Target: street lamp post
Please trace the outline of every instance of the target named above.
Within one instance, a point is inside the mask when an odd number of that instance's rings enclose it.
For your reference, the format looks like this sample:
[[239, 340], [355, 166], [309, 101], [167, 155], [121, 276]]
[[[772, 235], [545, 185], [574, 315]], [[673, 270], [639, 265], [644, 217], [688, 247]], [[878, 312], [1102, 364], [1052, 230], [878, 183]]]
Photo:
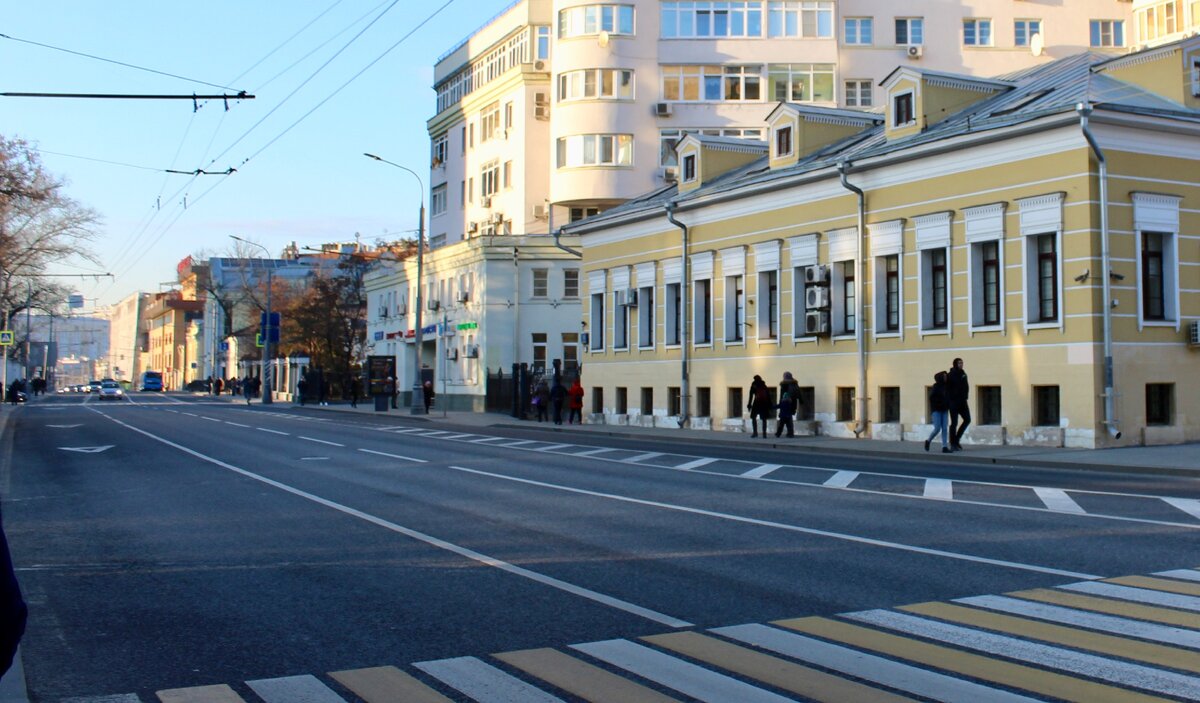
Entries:
[[417, 179], [420, 190], [420, 201], [417, 248], [417, 265], [415, 327], [413, 375], [411, 407], [411, 414], [425, 414], [422, 394], [421, 369], [421, 359], [423, 348], [423, 295], [422, 291], [423, 275], [424, 226], [425, 216], [424, 183], [416, 172], [406, 167], [370, 153], [363, 153], [369, 158], [393, 166], [409, 173]]
[[262, 386], [261, 404], [273, 404], [271, 387], [272, 379], [272, 369], [270, 352], [271, 348], [272, 310], [273, 264], [270, 252], [262, 245], [230, 234], [231, 239], [262, 249], [267, 258], [264, 260], [267, 264], [267, 288], [265, 309], [266, 321], [262, 331], [263, 344], [261, 378]]

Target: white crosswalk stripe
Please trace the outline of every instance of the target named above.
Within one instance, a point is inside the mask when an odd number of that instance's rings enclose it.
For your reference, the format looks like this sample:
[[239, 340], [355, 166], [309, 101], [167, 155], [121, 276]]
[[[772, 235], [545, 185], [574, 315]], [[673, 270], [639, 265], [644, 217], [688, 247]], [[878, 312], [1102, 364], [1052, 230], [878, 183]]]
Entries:
[[543, 447], [538, 447], [533, 450], [537, 451], [548, 452], [552, 452], [556, 451], [573, 446], [574, 445], [568, 444], [553, 444]]
[[606, 641], [572, 645], [572, 648], [618, 667], [707, 703], [725, 703], [731, 701], [742, 703], [787, 703], [789, 699], [635, 643], [624, 640], [611, 640]]
[[845, 615], [845, 617], [867, 623], [985, 653], [1068, 672], [1125, 686], [1192, 700], [1200, 700], [1200, 679], [1195, 677], [1072, 650], [941, 622], [894, 611], [872, 610]]
[[438, 679], [447, 685], [469, 696], [480, 703], [563, 703], [561, 699], [544, 692], [474, 657], [457, 658], [416, 663], [415, 667]]
[[1200, 500], [1176, 498], [1163, 498], [1164, 501], [1176, 508], [1200, 520]]
[[1162, 625], [1117, 616], [1095, 613], [1033, 601], [1028, 601], [1010, 597], [990, 595], [957, 599], [953, 602], [986, 609], [1068, 625], [1160, 642], [1171, 645], [1200, 649], [1200, 631]]
[[1081, 514], [1086, 512], [1082, 507], [1063, 490], [1054, 488], [1038, 487], [1034, 487], [1033, 490], [1038, 497], [1048, 509], [1063, 512], [1077, 513]]
[[951, 480], [935, 478], [930, 478], [925, 481], [924, 491], [923, 495], [927, 498], [933, 498], [943, 500], [953, 500], [953, 485]]
[[782, 465], [776, 464], [763, 464], [741, 474], [742, 477], [747, 478], [761, 478], [766, 476], [783, 467]]
[[974, 683], [838, 645], [758, 624], [716, 628], [712, 632], [838, 672], [916, 695], [947, 703], [970, 701], [974, 703], [1031, 703], [1034, 699]]
[[1200, 613], [1200, 597], [1175, 594], [1108, 583], [1088, 581], [1060, 586], [1060, 589], [1124, 600], [1192, 611]]
[[333, 690], [311, 675], [301, 675], [279, 678], [247, 681], [246, 684], [267, 703], [346, 703], [345, 699], [336, 694]]
[[705, 466], [716, 462], [719, 459], [711, 458], [699, 458], [670, 468], [682, 470], [691, 470]]
[[630, 463], [641, 463], [663, 456], [663, 453], [657, 452], [650, 452], [638, 455], [624, 460]]
[[823, 483], [824, 486], [830, 487], [847, 488], [861, 473], [854, 471], [847, 471], [843, 470], [836, 473]]
[[142, 703], [136, 694], [120, 694], [118, 695], [109, 695], [86, 697], [77, 697], [62, 699], [61, 703]]
[[1188, 569], [1174, 570], [1155, 573], [1156, 576], [1192, 581], [1200, 581], [1200, 570]]

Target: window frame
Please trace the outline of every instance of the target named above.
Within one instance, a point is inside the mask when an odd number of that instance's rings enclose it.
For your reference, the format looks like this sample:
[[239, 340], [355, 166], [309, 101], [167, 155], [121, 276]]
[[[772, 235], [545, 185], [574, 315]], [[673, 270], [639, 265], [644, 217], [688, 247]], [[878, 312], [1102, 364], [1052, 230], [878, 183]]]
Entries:
[[664, 346], [668, 348], [682, 346], [682, 331], [681, 322], [684, 312], [682, 302], [682, 282], [675, 281], [663, 284], [664, 316]]
[[[765, 13], [766, 5], [760, 0], [732, 0], [725, 2], [689, 1], [660, 2], [660, 39], [749, 39], [765, 37], [767, 29]], [[718, 13], [724, 13], [725, 33], [717, 32]], [[740, 23], [741, 33], [733, 31]], [[709, 31], [701, 31], [702, 24], [707, 27]]]
[[446, 182], [434, 186], [431, 190], [430, 199], [430, 208], [431, 216], [437, 216], [445, 213], [448, 208], [448, 190]]
[[[593, 168], [634, 168], [634, 136], [630, 134], [589, 133], [559, 137], [556, 143], [556, 169]], [[607, 154], [604, 153], [606, 140], [608, 144]]]
[[782, 331], [780, 325], [780, 299], [781, 291], [779, 269], [774, 269], [759, 271], [757, 275], [756, 306], [756, 328], [757, 340], [761, 343], [777, 344], [781, 341]]
[[830, 279], [831, 296], [830, 317], [832, 336], [854, 336], [858, 327], [855, 280], [857, 273], [856, 259], [843, 259], [832, 263]]
[[727, 346], [744, 344], [746, 340], [746, 324], [745, 313], [747, 304], [744, 273], [725, 276], [724, 315], [724, 341]]
[[[638, 348], [642, 350], [653, 350], [656, 346], [656, 305], [655, 294], [656, 288], [653, 282], [648, 285], [639, 285], [638, 290]], [[645, 343], [648, 338], [649, 343]]]
[[[766, 65], [767, 81], [766, 98], [772, 102], [816, 103], [836, 103], [836, 85], [837, 65], [828, 63], [779, 63]], [[810, 95], [796, 96], [795, 91], [799, 81], [802, 93], [804, 86], [808, 88]], [[786, 95], [780, 96], [778, 89], [782, 81], [786, 86]]]
[[531, 271], [531, 298], [538, 299], [544, 299], [549, 297], [549, 274], [550, 272], [548, 268], [533, 268]]
[[[558, 39], [567, 39], [596, 36], [605, 31], [611, 36], [636, 36], [636, 9], [635, 5], [612, 3], [596, 3], [565, 8], [558, 12], [556, 32]], [[611, 26], [606, 26], [605, 10], [611, 10]]]
[[663, 102], [686, 103], [752, 103], [764, 101], [764, 64], [740, 63], [736, 64], [668, 64], [660, 66], [660, 95]]
[[1125, 34], [1124, 20], [1112, 19], [1090, 19], [1089, 24], [1089, 47], [1094, 48], [1122, 48], [1127, 46]]
[[605, 308], [607, 292], [603, 290], [590, 292], [590, 298], [589, 315], [590, 327], [588, 352], [605, 352], [605, 342], [606, 314]]
[[[914, 89], [896, 93], [891, 95], [892, 119], [892, 128], [902, 128], [915, 125], [917, 121], [916, 116], [916, 97]], [[899, 118], [907, 112], [907, 120], [901, 121]], [[902, 105], [906, 110], [901, 110]]]
[[835, 3], [824, 0], [770, 0], [766, 5], [765, 36], [772, 39], [825, 39], [834, 38]]
[[[562, 72], [558, 76], [556, 97], [558, 102], [609, 101], [636, 101], [636, 81], [634, 69], [620, 68], [589, 68]], [[606, 82], [610, 85], [611, 91], [606, 93]]]
[[877, 337], [899, 336], [903, 328], [904, 321], [903, 310], [904, 306], [903, 285], [903, 253], [896, 253], [874, 257], [875, 272], [874, 331]]
[[568, 268], [563, 270], [563, 298], [568, 299], [578, 299], [580, 292], [580, 273], [579, 269]]
[[[952, 279], [951, 260], [949, 246], [936, 246], [920, 250], [921, 280], [921, 330], [923, 334], [933, 334], [948, 333], [951, 325], [951, 309], [950, 302]], [[939, 323], [939, 311], [942, 316]]]
[[1016, 18], [1014, 21], [1014, 46], [1021, 47], [1030, 46], [1033, 36], [1037, 34], [1042, 34], [1043, 20], [1036, 18]]
[[[920, 46], [924, 44], [924, 17], [894, 17], [895, 43], [896, 46]], [[903, 42], [901, 39], [902, 36], [901, 29], [903, 25]], [[912, 40], [916, 34], [916, 41]]]
[[[870, 79], [846, 79], [843, 82], [844, 105], [849, 108], [861, 108], [874, 106], [873, 96], [874, 88], [874, 82]], [[854, 99], [850, 100], [853, 93]], [[854, 89], [852, 93], [851, 89], [852, 85]]]
[[[873, 17], [863, 17], [843, 17], [843, 44], [849, 46], [874, 46]], [[852, 24], [855, 28], [854, 35], [857, 41], [850, 41], [850, 28]], [[864, 26], [866, 29], [867, 41], [862, 41]]]
[[993, 23], [990, 18], [963, 18], [962, 23], [962, 43], [964, 47], [994, 47], [994, 38]]
[[692, 343], [694, 347], [712, 346], [714, 339], [713, 329], [714, 325], [713, 310], [712, 277], [694, 279], [691, 284], [693, 301], [692, 310], [693, 323], [692, 328]]

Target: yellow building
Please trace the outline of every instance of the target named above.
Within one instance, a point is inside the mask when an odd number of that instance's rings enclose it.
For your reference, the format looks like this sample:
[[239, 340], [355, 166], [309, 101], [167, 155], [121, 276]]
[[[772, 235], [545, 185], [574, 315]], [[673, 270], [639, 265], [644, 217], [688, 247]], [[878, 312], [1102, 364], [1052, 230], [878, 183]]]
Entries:
[[1086, 53], [990, 80], [904, 66], [883, 81], [887, 104], [879, 114], [782, 103], [766, 117], [766, 143], [691, 135], [679, 144], [680, 182], [563, 229], [583, 236], [585, 372], [592, 422], [675, 425], [744, 431], [748, 384], [755, 373], [775, 385], [786, 371], [799, 380], [801, 432], [918, 441], [930, 431], [927, 392], [935, 373], [964, 358], [974, 421], [963, 442], [1089, 447], [1200, 440], [1200, 399], [1186, 380], [1200, 371], [1200, 97], [1200, 39], [1193, 38], [1117, 58]]

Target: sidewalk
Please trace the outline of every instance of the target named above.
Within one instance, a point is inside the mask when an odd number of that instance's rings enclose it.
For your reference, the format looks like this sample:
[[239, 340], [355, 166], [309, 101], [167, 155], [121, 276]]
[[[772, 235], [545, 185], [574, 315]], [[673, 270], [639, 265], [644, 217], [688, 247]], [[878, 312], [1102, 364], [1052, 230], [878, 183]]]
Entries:
[[[674, 429], [594, 424], [556, 426], [552, 424], [514, 418], [509, 414], [433, 410], [430, 415], [412, 415], [408, 406], [376, 413], [372, 400], [366, 400], [353, 409], [349, 403], [338, 402], [325, 406], [305, 405], [322, 411], [355, 413], [465, 427], [496, 427], [512, 429], [535, 429], [565, 433], [581, 437], [635, 437], [642, 440], [668, 440], [708, 446], [780, 449], [795, 449], [827, 454], [832, 453], [914, 460], [924, 458], [932, 462], [941, 460], [942, 455], [935, 451], [926, 453], [921, 442], [836, 438], [827, 436], [784, 438], [752, 438], [749, 434], [708, 430]], [[1143, 446], [1093, 450], [1037, 447], [967, 445], [952, 457], [955, 462], [1014, 465], [1031, 465], [1104, 471], [1138, 471], [1200, 477], [1200, 443], [1177, 445]], [[282, 407], [301, 407], [287, 402], [276, 404]]]

